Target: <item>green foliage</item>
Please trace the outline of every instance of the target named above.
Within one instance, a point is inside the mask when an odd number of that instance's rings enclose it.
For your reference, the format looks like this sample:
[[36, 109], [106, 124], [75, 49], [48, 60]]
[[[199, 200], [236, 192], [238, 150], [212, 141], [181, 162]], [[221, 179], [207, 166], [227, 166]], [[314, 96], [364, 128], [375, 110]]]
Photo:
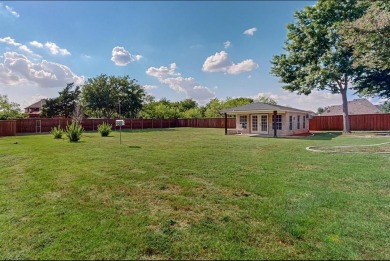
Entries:
[[182, 113], [182, 118], [202, 118], [202, 111], [198, 108], [192, 108], [188, 110], [186, 110], [186, 111]]
[[387, 0], [365, 1], [361, 0], [357, 3], [367, 10], [365, 11], [363, 16], [353, 21], [346, 21], [340, 29], [340, 33], [344, 42], [353, 49], [354, 63], [354, 67], [362, 66], [373, 69], [382, 70], [390, 68], [390, 2]]
[[222, 106], [224, 109], [229, 108], [241, 106], [253, 103], [255, 101], [251, 98], [242, 98], [242, 97], [231, 99], [233, 98], [227, 97], [226, 101], [222, 104]]
[[47, 99], [45, 104], [42, 109], [42, 116], [47, 117], [61, 116], [67, 118], [72, 116], [81, 93], [80, 86], [76, 86], [73, 91], [74, 83], [70, 83], [61, 91], [59, 92], [59, 96], [51, 99]]
[[182, 113], [180, 110], [180, 103], [177, 102], [173, 103], [168, 100], [164, 98], [159, 101], [154, 101], [144, 105], [143, 110], [140, 115], [144, 118], [165, 119], [169, 119], [180, 118], [182, 117]]
[[380, 110], [383, 112], [388, 113], [390, 113], [390, 100], [387, 101], [383, 104], [380, 106]]
[[7, 95], [0, 95], [0, 120], [16, 119], [25, 118], [25, 117], [21, 112], [20, 105], [16, 103], [12, 102], [9, 101]]
[[54, 136], [54, 139], [61, 139], [64, 132], [59, 125], [58, 127], [54, 127], [52, 128], [50, 133]]
[[390, 2], [387, 0], [367, 1], [359, 0], [358, 5], [365, 9], [364, 15], [357, 19], [352, 21], [346, 21], [340, 28], [340, 32], [343, 42], [353, 50], [353, 66], [356, 68], [362, 67], [362, 74], [357, 77], [353, 83], [355, 90], [361, 94], [367, 96], [375, 96], [390, 97], [390, 32]]
[[69, 125], [68, 123], [65, 130], [65, 134], [68, 138], [70, 142], [77, 142], [79, 141], [82, 134], [84, 130], [82, 126], [78, 124], [74, 121], [71, 121], [73, 122]]
[[255, 102], [260, 102], [273, 105], [277, 105], [277, 102], [273, 99], [269, 97], [263, 96], [260, 97], [256, 99], [255, 98]]
[[104, 122], [102, 124], [98, 125], [97, 130], [98, 128], [98, 131], [101, 135], [102, 137], [106, 137], [110, 134], [112, 130], [112, 125], [110, 124], [108, 124]]
[[362, 95], [365, 96], [378, 96], [386, 98], [390, 98], [390, 69], [381, 70], [366, 68], [364, 68], [362, 74], [357, 77], [354, 81], [354, 89]]
[[318, 115], [324, 113], [326, 109], [327, 108], [318, 107], [316, 114]]
[[216, 98], [212, 99], [211, 98], [210, 102], [206, 104], [205, 108], [204, 115], [206, 118], [221, 117], [223, 116], [220, 113], [220, 109], [221, 111], [224, 107], [223, 106], [224, 102], [223, 101]]
[[[87, 80], [83, 87], [82, 94], [82, 100], [87, 114], [91, 116], [110, 118], [115, 115], [119, 115], [132, 118], [137, 117], [144, 104], [145, 99], [150, 99], [150, 97], [146, 96], [144, 89], [138, 84], [135, 79], [132, 79], [128, 76], [119, 77], [115, 76], [108, 76], [104, 74]], [[120, 105], [120, 112], [119, 109], [119, 103]]]

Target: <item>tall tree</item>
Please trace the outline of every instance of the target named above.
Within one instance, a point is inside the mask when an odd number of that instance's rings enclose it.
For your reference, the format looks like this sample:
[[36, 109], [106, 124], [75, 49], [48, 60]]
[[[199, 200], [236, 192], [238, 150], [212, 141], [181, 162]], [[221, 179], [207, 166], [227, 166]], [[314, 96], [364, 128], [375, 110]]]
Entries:
[[10, 102], [7, 95], [0, 95], [0, 120], [15, 119], [20, 118], [24, 118], [24, 117], [21, 112], [20, 105], [14, 102]]
[[96, 77], [88, 79], [84, 85], [82, 91], [82, 102], [88, 114], [100, 117], [110, 118], [115, 115], [119, 115], [127, 117], [136, 117], [142, 108], [144, 102], [147, 97], [143, 88], [139, 85], [135, 79], [132, 79], [128, 76], [119, 77], [115, 76], [109, 76], [102, 74]]
[[69, 83], [63, 90], [59, 92], [59, 96], [55, 98], [49, 99], [46, 100], [46, 104], [43, 106], [42, 113], [43, 117], [48, 117], [61, 116], [67, 118], [73, 115], [75, 108], [80, 96], [81, 91], [79, 86], [74, 86], [74, 83]]
[[323, 90], [327, 90], [333, 93], [340, 93], [342, 98], [343, 110], [343, 132], [350, 132], [350, 127], [348, 115], [347, 89], [351, 88], [350, 83], [362, 73], [360, 68], [356, 68], [352, 66], [353, 62], [352, 49], [342, 41], [339, 32], [340, 26], [345, 22], [353, 21], [361, 17], [367, 6], [357, 5], [357, 0], [348, 0], [344, 1], [332, 0], [320, 0], [313, 6], [307, 6], [304, 10], [298, 11], [294, 14], [295, 22], [287, 25], [288, 33], [284, 48], [288, 54], [274, 55], [272, 62], [273, 65], [271, 73], [281, 78], [282, 82], [286, 83], [284, 89], [301, 94], [309, 95], [313, 89]]

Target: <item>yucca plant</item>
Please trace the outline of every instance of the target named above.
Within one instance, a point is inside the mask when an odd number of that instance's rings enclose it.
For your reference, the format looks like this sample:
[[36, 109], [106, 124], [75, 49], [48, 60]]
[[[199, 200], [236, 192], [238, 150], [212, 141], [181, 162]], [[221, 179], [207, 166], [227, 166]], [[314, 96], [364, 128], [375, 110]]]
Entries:
[[58, 127], [54, 127], [52, 128], [50, 133], [54, 136], [54, 139], [61, 139], [64, 132], [63, 131], [60, 126], [59, 124]]
[[102, 124], [98, 125], [98, 127], [97, 128], [102, 137], [106, 137], [110, 134], [112, 130], [112, 125], [110, 124], [108, 124], [104, 122]]
[[71, 124], [66, 126], [65, 133], [67, 137], [68, 137], [70, 142], [75, 142], [79, 141], [82, 134], [84, 130], [82, 126], [78, 124], [74, 121], [73, 120]]

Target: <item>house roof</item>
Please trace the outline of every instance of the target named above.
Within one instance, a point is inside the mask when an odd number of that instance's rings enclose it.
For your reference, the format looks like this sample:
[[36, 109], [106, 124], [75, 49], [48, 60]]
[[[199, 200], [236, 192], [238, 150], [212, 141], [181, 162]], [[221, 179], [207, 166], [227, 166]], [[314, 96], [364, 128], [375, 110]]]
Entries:
[[[348, 102], [348, 111], [349, 115], [370, 114], [382, 113], [378, 108], [366, 99], [355, 99], [353, 100]], [[321, 116], [325, 116], [342, 115], [343, 111], [342, 105], [334, 105], [327, 108], [326, 108], [324, 112], [319, 115]]]
[[249, 104], [241, 106], [225, 109], [220, 111], [221, 113], [234, 114], [241, 112], [269, 112], [273, 111], [284, 112], [288, 111], [291, 112], [309, 113], [313, 113], [314, 112], [302, 110], [290, 107], [278, 105], [273, 105], [265, 103], [260, 102], [256, 102], [256, 103]]
[[46, 99], [41, 99], [41, 100], [27, 107], [25, 107], [25, 109], [32, 108], [42, 108], [44, 104], [45, 106], [46, 102]]

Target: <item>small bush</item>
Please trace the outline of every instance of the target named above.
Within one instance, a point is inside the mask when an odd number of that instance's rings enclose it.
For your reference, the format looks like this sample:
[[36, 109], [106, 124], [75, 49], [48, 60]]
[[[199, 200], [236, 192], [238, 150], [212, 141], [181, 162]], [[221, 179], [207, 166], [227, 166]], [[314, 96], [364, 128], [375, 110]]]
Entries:
[[61, 139], [64, 132], [63, 131], [60, 127], [59, 125], [57, 129], [57, 127], [54, 127], [52, 128], [50, 133], [54, 136], [54, 139]]
[[100, 133], [102, 137], [106, 137], [111, 133], [112, 129], [112, 125], [108, 124], [104, 122], [102, 124], [98, 125], [98, 128], [97, 128]]
[[73, 120], [71, 124], [66, 126], [66, 128], [65, 133], [67, 137], [68, 137], [70, 142], [75, 142], [79, 141], [82, 134], [84, 130], [82, 126], [78, 124], [74, 121]]

